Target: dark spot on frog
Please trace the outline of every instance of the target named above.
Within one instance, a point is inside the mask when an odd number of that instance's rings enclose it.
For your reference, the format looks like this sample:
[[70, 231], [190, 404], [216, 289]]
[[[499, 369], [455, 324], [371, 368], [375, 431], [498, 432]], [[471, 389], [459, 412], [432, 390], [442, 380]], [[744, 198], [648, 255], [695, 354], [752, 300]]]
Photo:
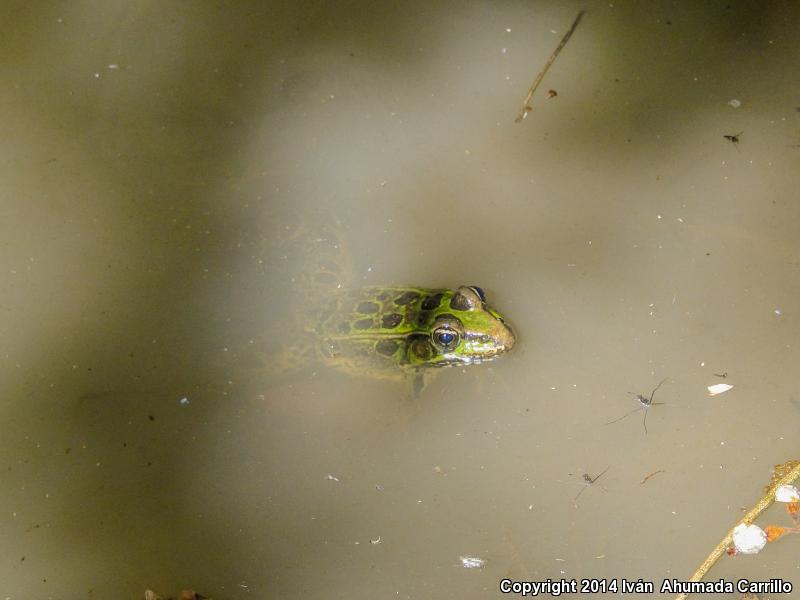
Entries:
[[416, 300], [420, 297], [419, 293], [411, 291], [406, 291], [400, 295], [394, 300], [395, 304], [401, 306], [406, 305]]
[[438, 293], [426, 297], [421, 304], [421, 308], [424, 310], [432, 310], [438, 307], [444, 294]]
[[431, 345], [427, 336], [416, 336], [411, 343], [411, 347], [413, 354], [423, 360], [427, 360], [431, 357], [432, 353]]
[[420, 312], [416, 319], [417, 325], [422, 326], [424, 326], [428, 321], [430, 317], [430, 312], [426, 311], [422, 311], [424, 312]]
[[358, 304], [357, 308], [357, 312], [365, 314], [372, 314], [378, 312], [379, 306], [374, 302], [365, 301]]
[[382, 321], [382, 328], [388, 329], [395, 328], [402, 320], [402, 315], [396, 313], [392, 313], [387, 315], [383, 316]]
[[353, 324], [354, 329], [361, 330], [365, 330], [373, 327], [373, 319], [369, 318], [364, 318], [366, 319], [361, 319], [357, 321]]
[[395, 340], [380, 340], [376, 345], [376, 351], [380, 354], [387, 356], [393, 356], [397, 349], [400, 344]]
[[471, 306], [469, 299], [464, 295], [457, 291], [453, 296], [450, 302], [450, 308], [456, 310], [465, 311], [470, 310]]

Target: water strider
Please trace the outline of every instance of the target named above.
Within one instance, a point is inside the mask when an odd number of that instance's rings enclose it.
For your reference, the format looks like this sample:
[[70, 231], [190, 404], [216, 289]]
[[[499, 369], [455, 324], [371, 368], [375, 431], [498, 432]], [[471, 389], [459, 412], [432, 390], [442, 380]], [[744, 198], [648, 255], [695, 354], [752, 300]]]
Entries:
[[736, 134], [727, 134], [722, 136], [734, 145], [738, 152], [738, 145], [740, 142], [740, 137], [743, 133], [743, 131]]
[[651, 406], [665, 404], [661, 402], [653, 402], [654, 394], [661, 386], [665, 382], [667, 378], [665, 378], [653, 389], [649, 397], [649, 398], [642, 395], [631, 392], [629, 394], [634, 395], [636, 399], [640, 404], [640, 406], [628, 412], [616, 419], [604, 424], [607, 425], [615, 423], [640, 410], [644, 410], [643, 425], [645, 432], [647, 435], [646, 419], [647, 411]]
[[596, 476], [592, 478], [588, 473], [583, 473], [582, 477], [584, 481], [584, 486], [578, 493], [573, 500], [573, 503], [577, 502], [577, 501], [580, 496], [589, 486], [593, 484], [598, 480], [610, 469], [610, 465]]

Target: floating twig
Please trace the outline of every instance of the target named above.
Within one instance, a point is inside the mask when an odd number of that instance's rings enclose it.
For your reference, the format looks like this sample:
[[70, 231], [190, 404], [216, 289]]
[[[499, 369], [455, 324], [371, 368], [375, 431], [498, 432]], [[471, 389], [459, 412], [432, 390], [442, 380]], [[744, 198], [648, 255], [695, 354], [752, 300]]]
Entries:
[[[775, 501], [775, 492], [779, 487], [790, 484], [800, 476], [800, 461], [791, 461], [775, 467], [775, 474], [764, 495], [754, 507], [738, 522], [737, 526], [741, 524], [749, 525], [765, 510]], [[694, 582], [700, 581], [733, 542], [733, 527], [714, 549], [691, 577], [689, 581]], [[676, 600], [684, 600], [689, 596], [688, 592], [677, 595]]]
[[570, 28], [564, 36], [558, 46], [550, 56], [542, 69], [534, 81], [529, 89], [526, 97], [514, 122], [519, 122], [523, 120], [532, 109], [529, 103], [537, 88], [548, 70], [555, 60], [557, 56], [566, 44], [574, 32], [586, 11], [580, 11], [576, 17]]
[[666, 471], [662, 469], [659, 469], [645, 476], [640, 482], [640, 484], [644, 484], [651, 478], [660, 473], [664, 473]]

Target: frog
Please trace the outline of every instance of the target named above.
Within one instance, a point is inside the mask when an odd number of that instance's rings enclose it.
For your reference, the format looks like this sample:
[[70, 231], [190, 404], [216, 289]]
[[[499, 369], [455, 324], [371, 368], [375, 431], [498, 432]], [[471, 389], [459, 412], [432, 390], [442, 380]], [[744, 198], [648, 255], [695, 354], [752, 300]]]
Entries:
[[445, 288], [398, 287], [371, 286], [331, 295], [314, 332], [316, 353], [324, 365], [342, 372], [379, 379], [404, 379], [422, 376], [426, 370], [450, 366], [466, 366], [492, 360], [511, 350], [516, 340], [515, 334], [503, 316], [487, 304], [485, 291], [477, 285], [462, 285], [453, 289]]
[[284, 364], [304, 364], [314, 360], [331, 369], [354, 377], [412, 382], [414, 395], [418, 396], [433, 374], [443, 367], [475, 365], [496, 359], [510, 351], [515, 346], [516, 334], [504, 316], [489, 304], [484, 289], [477, 285], [460, 285], [452, 287], [383, 286], [379, 285], [357, 286], [353, 284], [352, 260], [337, 228], [325, 227], [300, 249], [299, 271], [293, 279], [292, 297], [295, 301], [297, 328], [303, 332], [280, 362]]

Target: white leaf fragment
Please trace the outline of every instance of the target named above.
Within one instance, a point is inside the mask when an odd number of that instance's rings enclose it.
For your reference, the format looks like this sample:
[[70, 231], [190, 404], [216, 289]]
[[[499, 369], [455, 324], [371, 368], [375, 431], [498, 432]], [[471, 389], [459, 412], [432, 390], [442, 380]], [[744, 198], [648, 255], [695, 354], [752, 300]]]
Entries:
[[775, 492], [775, 500], [779, 502], [791, 503], [800, 501], [800, 494], [795, 486], [791, 485], [781, 485]]
[[707, 387], [707, 388], [710, 395], [713, 396], [724, 393], [728, 391], [734, 387], [733, 385], [722, 383], [711, 385]]
[[463, 567], [468, 569], [477, 568], [482, 568], [486, 565], [486, 560], [478, 557], [466, 556], [461, 556], [459, 557]]
[[767, 535], [761, 528], [756, 525], [747, 525], [742, 523], [735, 527], [733, 533], [733, 540], [735, 548], [739, 553], [748, 554], [756, 554], [767, 544]]

